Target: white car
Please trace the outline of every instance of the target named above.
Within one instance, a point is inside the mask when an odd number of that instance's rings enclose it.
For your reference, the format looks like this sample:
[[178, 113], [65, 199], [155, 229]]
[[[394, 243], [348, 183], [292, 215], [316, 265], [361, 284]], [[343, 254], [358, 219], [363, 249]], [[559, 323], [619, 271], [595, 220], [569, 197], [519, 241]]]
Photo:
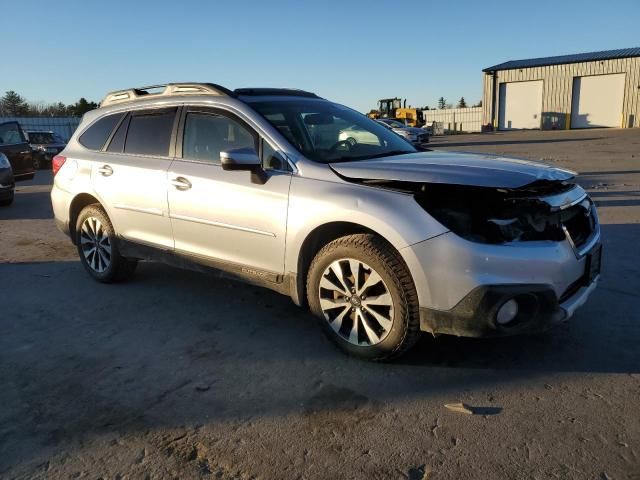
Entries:
[[367, 130], [365, 130], [356, 125], [352, 125], [346, 129], [340, 131], [338, 139], [341, 141], [349, 142], [352, 145], [358, 144], [375, 145], [380, 145], [380, 140], [378, 136]]

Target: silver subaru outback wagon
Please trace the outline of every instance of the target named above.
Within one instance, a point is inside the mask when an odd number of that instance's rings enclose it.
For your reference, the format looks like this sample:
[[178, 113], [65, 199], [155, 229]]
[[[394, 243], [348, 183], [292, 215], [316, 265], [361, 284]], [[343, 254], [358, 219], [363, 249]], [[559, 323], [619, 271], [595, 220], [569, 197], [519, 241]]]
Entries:
[[[289, 295], [297, 305], [309, 307], [331, 339], [349, 353], [377, 361], [399, 356], [413, 346], [422, 332], [476, 337], [509, 335], [539, 331], [572, 316], [594, 289], [599, 278], [601, 253], [599, 224], [592, 200], [574, 181], [575, 173], [541, 164], [486, 155], [418, 150], [382, 125], [353, 110], [301, 90], [248, 88], [232, 91], [215, 84], [183, 83], [118, 91], [108, 94], [98, 109], [88, 113], [63, 152], [53, 159], [54, 183], [51, 195], [57, 226], [70, 237], [89, 276], [106, 283], [127, 280], [140, 260], [157, 260], [184, 267], [215, 271]], [[362, 132], [345, 141], [343, 131]]]

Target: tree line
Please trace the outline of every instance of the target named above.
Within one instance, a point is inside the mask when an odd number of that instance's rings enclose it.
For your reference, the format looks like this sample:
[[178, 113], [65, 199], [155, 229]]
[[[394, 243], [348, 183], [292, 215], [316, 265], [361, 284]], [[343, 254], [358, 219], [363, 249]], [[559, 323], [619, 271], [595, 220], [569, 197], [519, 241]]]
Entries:
[[[440, 97], [438, 100], [438, 109], [449, 109], [454, 108], [452, 104], [448, 103], [444, 97]], [[456, 104], [455, 108], [470, 108], [466, 101], [464, 97], [461, 97], [457, 104]], [[482, 107], [482, 100], [478, 101], [480, 102], [470, 106], [473, 107]]]
[[66, 105], [61, 102], [54, 103], [38, 102], [30, 102], [14, 91], [7, 91], [0, 99], [0, 117], [63, 117], [74, 116], [79, 117], [91, 110], [98, 108], [98, 104], [92, 101], [88, 101], [84, 98], [80, 98], [75, 104]]

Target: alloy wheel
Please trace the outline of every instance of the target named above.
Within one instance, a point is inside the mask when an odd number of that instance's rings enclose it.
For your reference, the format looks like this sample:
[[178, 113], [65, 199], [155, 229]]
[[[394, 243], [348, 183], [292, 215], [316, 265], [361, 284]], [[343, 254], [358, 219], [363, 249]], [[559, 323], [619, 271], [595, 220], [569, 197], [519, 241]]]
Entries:
[[101, 273], [108, 269], [111, 263], [111, 241], [101, 222], [96, 218], [91, 216], [86, 218], [82, 224], [80, 234], [80, 243], [82, 252], [88, 266], [97, 273]]
[[334, 331], [345, 340], [352, 344], [368, 346], [375, 345], [383, 341], [389, 333], [392, 327], [394, 318], [394, 309], [392, 297], [387, 286], [380, 275], [373, 268], [361, 261], [348, 258], [344, 258], [332, 262], [323, 272], [319, 285], [319, 294], [320, 306], [326, 320]]

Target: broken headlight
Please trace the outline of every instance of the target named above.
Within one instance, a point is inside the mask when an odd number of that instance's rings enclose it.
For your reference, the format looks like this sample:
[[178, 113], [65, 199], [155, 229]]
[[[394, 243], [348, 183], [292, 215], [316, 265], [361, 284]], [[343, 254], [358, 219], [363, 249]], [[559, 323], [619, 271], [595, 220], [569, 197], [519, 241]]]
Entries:
[[518, 197], [508, 190], [478, 187], [427, 184], [415, 196], [416, 200], [427, 212], [448, 229], [467, 240], [483, 243], [499, 243], [536, 240], [562, 240], [564, 236], [559, 212], [552, 212], [547, 205], [535, 199]]

